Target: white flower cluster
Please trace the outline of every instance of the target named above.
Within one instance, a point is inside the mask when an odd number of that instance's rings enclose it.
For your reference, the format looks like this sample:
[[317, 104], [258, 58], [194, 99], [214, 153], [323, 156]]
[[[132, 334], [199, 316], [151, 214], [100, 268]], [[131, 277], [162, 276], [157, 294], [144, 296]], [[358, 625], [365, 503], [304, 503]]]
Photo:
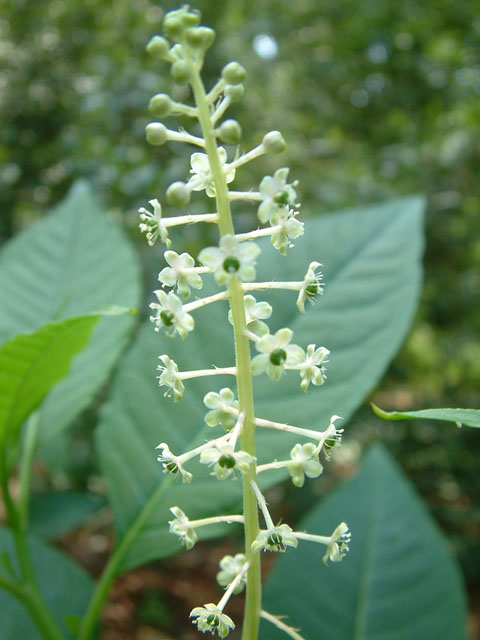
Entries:
[[[264, 154], [282, 152], [286, 145], [279, 131], [268, 132], [257, 147], [245, 152], [220, 145], [239, 145], [242, 134], [240, 125], [233, 119], [222, 120], [228, 107], [243, 96], [245, 71], [239, 63], [231, 62], [223, 68], [220, 79], [208, 92], [204, 90], [200, 75], [205, 53], [214, 41], [214, 31], [200, 24], [200, 13], [185, 4], [181, 9], [166, 13], [163, 22], [165, 36], [154, 36], [146, 49], [155, 58], [169, 62], [174, 83], [191, 85], [195, 105], [179, 103], [164, 93], [153, 96], [149, 106], [156, 117], [179, 115], [199, 121], [201, 137], [183, 130], [170, 130], [161, 122], [151, 122], [146, 129], [147, 142], [160, 146], [169, 141], [183, 141], [199, 149], [191, 154], [189, 175], [171, 184], [166, 191], [166, 201], [170, 206], [183, 207], [193, 202], [198, 191], [215, 200], [216, 212], [164, 216], [158, 199], [149, 200], [151, 209], [139, 208], [141, 230], [150, 246], [158, 240], [165, 244], [164, 267], [157, 273], [161, 288], [154, 291], [155, 301], [150, 303], [153, 327], [168, 336], [186, 338], [195, 328], [194, 311], [215, 302], [229, 301], [228, 319], [235, 329], [236, 361], [234, 366], [184, 371], [168, 354], [160, 355], [158, 382], [175, 402], [180, 401], [185, 393], [184, 380], [215, 375], [234, 375], [238, 381], [239, 396], [228, 386], [207, 392], [204, 398], [206, 431], [217, 430], [220, 434], [179, 455], [174, 454], [166, 442], [159, 443], [157, 458], [164, 472], [188, 484], [194, 480], [188, 464], [194, 459], [220, 481], [243, 477], [244, 499], [251, 507], [244, 512], [251, 515], [255, 502], [263, 515], [266, 527], [249, 536], [247, 552], [223, 557], [216, 580], [226, 590], [220, 601], [193, 608], [190, 615], [199, 631], [225, 638], [236, 625], [224, 610], [231, 595], [240, 592], [248, 582], [249, 571], [256, 569], [246, 560], [258, 551], [284, 552], [289, 547], [296, 548], [300, 539], [318, 542], [328, 547], [323, 560], [340, 561], [348, 550], [350, 535], [346, 523], [341, 523], [330, 536], [296, 532], [287, 524], [274, 524], [255, 479], [259, 473], [284, 468], [297, 488], [303, 486], [306, 478], [317, 478], [323, 471], [320, 453], [328, 460], [334, 447], [340, 445], [343, 429], [336, 429], [334, 415], [324, 431], [276, 423], [253, 415], [252, 376], [265, 374], [275, 383], [288, 371], [298, 371], [302, 391], [325, 383], [329, 349], [311, 343], [305, 348], [295, 343], [292, 329], [285, 327], [270, 329], [267, 323], [273, 311], [269, 302], [257, 299], [252, 293], [277, 289], [296, 292], [296, 307], [304, 314], [306, 301], [313, 302], [323, 291], [321, 263], [311, 261], [302, 280], [256, 282], [260, 246], [256, 239], [269, 236], [274, 248], [284, 255], [304, 233], [304, 225], [299, 219], [297, 191], [298, 181], [289, 181], [289, 168], [283, 167], [262, 179], [257, 190], [235, 191], [228, 186], [236, 180], [239, 168]], [[296, 434], [307, 441], [294, 444], [288, 459], [258, 465], [253, 443], [256, 428], [267, 428]], [[196, 257], [186, 252], [178, 253], [171, 248], [170, 227], [197, 223], [215, 223], [220, 233], [218, 245], [201, 248]], [[171, 510], [170, 530], [188, 550], [198, 541], [198, 528], [221, 522], [247, 524], [244, 515], [217, 515], [193, 520], [178, 505]], [[241, 200], [256, 203], [258, 228], [245, 233], [235, 233], [230, 207]], [[192, 291], [199, 292], [208, 278], [221, 288], [216, 294], [191, 299]], [[252, 532], [251, 521], [245, 530]]]

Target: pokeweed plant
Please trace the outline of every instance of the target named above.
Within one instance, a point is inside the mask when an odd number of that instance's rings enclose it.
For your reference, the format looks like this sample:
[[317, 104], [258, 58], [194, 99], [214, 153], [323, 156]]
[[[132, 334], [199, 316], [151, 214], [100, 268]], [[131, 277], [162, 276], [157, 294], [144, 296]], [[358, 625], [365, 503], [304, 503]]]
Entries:
[[[272, 315], [272, 306], [251, 294], [276, 289], [294, 292], [299, 313], [306, 313], [305, 305], [324, 292], [320, 262], [312, 260], [299, 280], [282, 282], [255, 280], [260, 251], [256, 239], [267, 236], [282, 255], [293, 247], [293, 241], [304, 233], [304, 225], [298, 218], [297, 181], [289, 182], [289, 168], [281, 167], [271, 176], [265, 176], [256, 190], [236, 191], [229, 188], [242, 166], [266, 154], [280, 154], [286, 147], [280, 131], [268, 131], [259, 145], [245, 153], [240, 147], [242, 131], [238, 121], [223, 117], [229, 106], [243, 97], [246, 71], [236, 60], [225, 65], [217, 83], [207, 92], [201, 77], [205, 54], [216, 36], [211, 28], [200, 25], [200, 13], [187, 5], [166, 14], [163, 23], [165, 37], [157, 35], [148, 43], [147, 50], [157, 60], [169, 62], [173, 82], [190, 86], [195, 106], [179, 103], [162, 92], [150, 100], [150, 110], [160, 118], [173, 115], [185, 116], [200, 124], [200, 135], [167, 128], [162, 122], [152, 122], [146, 126], [147, 141], [156, 146], [171, 141], [187, 143], [201, 149], [191, 154], [189, 180], [173, 182], [166, 191], [167, 204], [180, 207], [190, 204], [192, 193], [204, 191], [214, 205], [211, 213], [162, 217], [162, 206], [156, 198], [149, 201], [151, 209], [140, 208], [140, 228], [151, 246], [158, 240], [167, 246], [164, 256], [168, 265], [157, 275], [162, 287], [153, 292], [157, 301], [150, 303], [155, 331], [165, 331], [168, 336], [186, 339], [195, 328], [194, 311], [225, 299], [229, 302], [228, 320], [233, 328], [235, 361], [231, 366], [189, 370], [166, 354], [160, 355], [158, 383], [176, 403], [182, 400], [187, 379], [228, 374], [236, 380], [232, 387], [214, 388], [204, 396], [206, 425], [227, 431], [187, 452], [172, 452], [167, 442], [158, 444], [158, 459], [166, 473], [179, 477], [184, 484], [194, 481], [188, 466], [193, 457], [211, 468], [218, 481], [231, 481], [238, 473], [243, 484], [243, 512], [192, 520], [175, 504], [171, 508], [170, 530], [189, 550], [196, 544], [198, 528], [220, 523], [236, 523], [244, 526], [244, 551], [221, 559], [217, 581], [227, 589], [218, 603], [206, 603], [191, 610], [190, 616], [200, 631], [226, 637], [236, 624], [224, 611], [231, 596], [245, 589], [245, 606], [242, 632], [244, 640], [256, 640], [261, 616], [296, 639], [301, 636], [278, 617], [261, 609], [261, 551], [282, 552], [304, 541], [324, 544], [323, 562], [339, 562], [349, 550], [350, 534], [347, 524], [341, 521], [332, 533], [294, 531], [287, 523], [274, 523], [256, 479], [260, 474], [286, 467], [295, 486], [302, 487], [306, 477], [315, 478], [322, 474], [321, 454], [328, 460], [332, 449], [340, 444], [343, 431], [337, 424], [341, 417], [334, 414], [321, 432], [277, 422], [255, 415], [253, 377], [266, 374], [274, 384], [285, 374], [297, 373], [302, 391], [325, 382], [329, 348], [310, 344], [304, 348], [294, 343], [293, 331], [286, 326], [272, 333], [265, 321]], [[219, 245], [202, 248], [196, 261], [190, 254], [173, 251], [168, 229], [173, 226], [203, 222], [218, 225]], [[257, 465], [256, 430], [269, 429], [299, 436], [300, 441], [291, 449], [290, 458]], [[230, 204], [239, 201], [257, 204], [259, 228], [248, 232], [236, 233]], [[221, 290], [213, 295], [188, 301], [193, 289], [201, 291], [204, 277], [212, 277]], [[237, 150], [230, 158], [222, 144], [235, 145]], [[260, 526], [259, 511], [264, 521]]]
[[[419, 292], [422, 200], [416, 197], [317, 219], [303, 239], [303, 223], [298, 219], [297, 185], [283, 166], [250, 191], [235, 191], [229, 187], [244, 164], [265, 154], [278, 154], [286, 146], [279, 131], [268, 132], [252, 151], [227, 151], [220, 145], [240, 145], [241, 125], [223, 116], [229, 105], [242, 97], [245, 72], [237, 62], [227, 63], [217, 84], [207, 93], [200, 77], [205, 52], [213, 41], [213, 31], [200, 25], [199, 13], [186, 7], [165, 16], [165, 37], [155, 36], [147, 47], [154, 57], [171, 63], [173, 81], [190, 85], [196, 104], [181, 104], [164, 94], [153, 96], [150, 107], [160, 119], [171, 114], [193, 119], [195, 135], [154, 122], [147, 126], [147, 139], [155, 145], [181, 140], [198, 148], [191, 158], [191, 176], [168, 187], [167, 203], [186, 207], [195, 191], [207, 193], [212, 211], [163, 217], [161, 204], [155, 199], [140, 211], [140, 227], [150, 244], [164, 242], [166, 266], [160, 272], [151, 317], [155, 330], [179, 338], [175, 358], [161, 354], [157, 380], [177, 404], [191, 379], [190, 398], [163, 414], [160, 425], [151, 419], [164, 401], [143, 363], [157, 344], [148, 322], [117, 374], [98, 428], [98, 454], [115, 515], [117, 541], [96, 585], [71, 559], [36, 538], [34, 509], [43, 503], [30, 493], [33, 460], [39, 447], [46, 447], [94, 397], [123, 345], [131, 319], [97, 320], [104, 303], [133, 307], [139, 298], [138, 264], [114, 223], [101, 213], [86, 184], [78, 184], [57, 211], [10, 243], [0, 257], [0, 299], [5, 300], [0, 319], [0, 425], [0, 481], [9, 527], [0, 527], [0, 635], [6, 639], [29, 638], [92, 640], [97, 634], [101, 611], [114, 580], [125, 570], [176, 551], [179, 545], [168, 530], [190, 550], [197, 540], [234, 525], [244, 526], [245, 547], [221, 560], [217, 580], [225, 590], [218, 602], [197, 603], [190, 616], [200, 631], [226, 637], [234, 625], [228, 606], [229, 598], [247, 588], [243, 640], [257, 639], [260, 616], [269, 627], [265, 637], [302, 637], [275, 613], [288, 614], [306, 637], [381, 637], [463, 638], [465, 611], [459, 578], [438, 533], [385, 452], [369, 454], [358, 477], [319, 505], [296, 529], [273, 520], [261, 489], [289, 474], [295, 487], [322, 474], [322, 464], [343, 439], [337, 411], [347, 418], [374, 385], [405, 334]], [[218, 246], [203, 248], [196, 259], [171, 247], [170, 227], [204, 222], [219, 228]], [[260, 229], [236, 234], [229, 205], [236, 201], [256, 204]], [[318, 581], [317, 560], [337, 562], [349, 551], [350, 534], [345, 519], [356, 534], [348, 560], [330, 571], [328, 581]], [[263, 550], [281, 555], [261, 595], [260, 560]], [[283, 257], [295, 242], [301, 245], [306, 264], [298, 266], [300, 279], [287, 281], [297, 268]], [[478, 413], [452, 410], [442, 417], [478, 427]], [[320, 308], [305, 308], [324, 292], [320, 260], [325, 256], [328, 288]], [[328, 346], [309, 344], [320, 314]], [[322, 404], [307, 390], [324, 385], [330, 345], [333, 352], [328, 384], [317, 390]], [[217, 358], [203, 362], [203, 342], [213, 339]], [[270, 237], [273, 247], [258, 266], [267, 276], [255, 276], [261, 250]], [[232, 335], [236, 360], [219, 362]], [[209, 279], [221, 289], [195, 298]], [[196, 430], [202, 398], [206, 408], [204, 429]], [[294, 594], [284, 587], [294, 572], [298, 578]], [[275, 420], [322, 426], [322, 430], [284, 424]], [[262, 376], [256, 390], [256, 412], [253, 402], [254, 376]], [[210, 389], [209, 382], [220, 374], [223, 383]], [[200, 440], [211, 428], [217, 431], [207, 443]], [[233, 512], [241, 492], [244, 511]], [[228, 302], [222, 328], [215, 324]], [[285, 289], [285, 306], [273, 301]], [[274, 302], [276, 325], [268, 328]], [[409, 607], [408, 627], [403, 625], [406, 602]], [[11, 492], [18, 474], [19, 496]], [[332, 593], [343, 594], [332, 607]], [[281, 554], [289, 547], [298, 547], [295, 553]], [[300, 384], [285, 394], [289, 382]]]

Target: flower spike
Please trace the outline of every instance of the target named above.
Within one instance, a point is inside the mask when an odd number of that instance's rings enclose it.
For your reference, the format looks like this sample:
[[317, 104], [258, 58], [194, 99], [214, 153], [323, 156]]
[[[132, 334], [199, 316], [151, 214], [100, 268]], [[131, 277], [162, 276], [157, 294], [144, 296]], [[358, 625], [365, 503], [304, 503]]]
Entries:
[[[243, 514], [217, 515], [191, 520], [178, 505], [171, 507], [170, 530], [188, 550], [198, 541], [197, 528], [222, 523], [239, 523], [244, 529], [245, 545], [243, 552], [221, 558], [217, 581], [225, 590], [218, 603], [209, 602], [191, 610], [190, 618], [198, 630], [225, 639], [236, 624], [224, 611], [231, 596], [247, 589], [243, 634], [257, 638], [260, 614], [295, 640], [303, 640], [300, 634], [278, 617], [260, 610], [261, 551], [282, 552], [297, 547], [299, 539], [325, 544], [324, 562], [339, 562], [347, 552], [351, 534], [343, 522], [328, 536], [293, 531], [289, 524], [274, 524], [265, 498], [255, 480], [258, 474], [275, 469], [287, 469], [294, 486], [302, 487], [306, 478], [317, 478], [324, 470], [319, 458], [323, 450], [328, 460], [333, 448], [340, 444], [344, 429], [336, 429], [334, 415], [326, 429], [298, 427], [257, 417], [252, 375], [264, 373], [275, 382], [288, 370], [298, 371], [302, 390], [322, 385], [326, 379], [325, 370], [329, 349], [310, 344], [305, 349], [293, 343], [293, 331], [286, 326], [272, 333], [265, 321], [273, 314], [269, 302], [256, 299], [250, 292], [269, 290], [296, 292], [298, 311], [305, 312], [305, 303], [323, 292], [320, 262], [311, 262], [303, 279], [280, 281], [272, 274], [261, 282], [254, 282], [261, 243], [269, 241], [283, 255], [305, 231], [297, 210], [297, 181], [289, 182], [289, 168], [283, 167], [264, 177], [257, 188], [228, 189], [243, 166], [264, 155], [281, 153], [286, 147], [282, 134], [274, 129], [264, 135], [261, 143], [244, 152], [239, 147], [243, 133], [240, 123], [226, 115], [228, 107], [243, 98], [246, 71], [236, 60], [226, 64], [214, 86], [206, 91], [201, 75], [206, 50], [214, 43], [215, 31], [201, 24], [200, 12], [184, 4], [180, 9], [166, 12], [163, 21], [163, 36], [154, 36], [146, 48], [152, 57], [169, 63], [172, 81], [185, 86], [185, 95], [192, 95], [194, 104], [182, 104], [163, 92], [152, 96], [149, 107], [156, 120], [179, 114], [197, 121], [191, 134], [180, 126], [171, 129], [158, 120], [146, 125], [146, 138], [150, 144], [159, 146], [174, 140], [196, 146], [190, 158], [190, 176], [174, 178], [165, 193], [167, 205], [174, 207], [194, 206], [198, 191], [215, 200], [215, 206], [162, 218], [162, 208], [158, 200], [150, 200], [151, 210], [140, 208], [140, 228], [152, 246], [158, 238], [168, 246], [164, 254], [166, 265], [157, 276], [162, 288], [154, 292], [156, 299], [150, 305], [155, 330], [184, 338], [196, 327], [192, 313], [214, 303], [229, 304], [228, 320], [233, 326], [235, 360], [232, 366], [220, 368], [208, 360], [202, 369], [180, 371], [177, 363], [166, 354], [159, 356], [158, 383], [176, 403], [184, 397], [184, 380], [219, 375], [233, 375], [237, 384], [204, 394], [206, 426], [223, 428], [223, 434], [206, 439], [204, 427], [192, 449], [176, 456], [164, 441], [157, 446], [157, 458], [164, 471], [189, 484], [193, 475], [185, 468], [194, 462], [211, 467], [211, 475], [227, 482], [242, 474]], [[170, 250], [169, 227], [198, 223], [214, 223], [219, 234], [218, 246], [200, 247], [198, 257]], [[257, 428], [275, 429], [278, 438], [295, 435], [302, 441], [291, 448], [289, 459], [256, 463]], [[232, 210], [240, 200], [256, 206], [258, 221], [253, 228], [237, 231]], [[214, 278], [218, 288], [188, 302], [193, 290], [203, 289], [203, 275]], [[263, 514], [264, 526], [258, 530], [257, 509]], [[237, 146], [230, 155], [221, 144]], [[199, 503], [196, 508], [201, 512], [209, 505]], [[196, 473], [205, 479], [205, 470]]]

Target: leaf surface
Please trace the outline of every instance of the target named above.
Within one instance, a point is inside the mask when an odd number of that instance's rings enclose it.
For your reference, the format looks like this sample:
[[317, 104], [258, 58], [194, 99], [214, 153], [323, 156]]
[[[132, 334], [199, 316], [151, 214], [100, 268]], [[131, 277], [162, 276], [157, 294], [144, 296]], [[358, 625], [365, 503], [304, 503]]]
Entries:
[[98, 315], [88, 315], [68, 319], [61, 322], [47, 324], [37, 331], [27, 334], [20, 334], [0, 346], [0, 445], [4, 443], [10, 436], [14, 436], [27, 416], [34, 411], [52, 387], [68, 374], [73, 357], [84, 348], [99, 317]]
[[[77, 182], [63, 201], [47, 216], [24, 231], [5, 245], [0, 256], [0, 343], [22, 333], [35, 331], [45, 324], [89, 313], [108, 305], [115, 305], [131, 308], [138, 306], [140, 293], [139, 268], [136, 256], [117, 223], [106, 215], [86, 182]], [[133, 320], [132, 316], [124, 316], [113, 323], [103, 318], [94, 331], [88, 347], [76, 360], [67, 378], [55, 388], [46, 400], [42, 409], [40, 430], [41, 438], [47, 439], [66, 427], [89, 403], [106, 378], [126, 342]]]
[[71, 491], [45, 492], [33, 495], [30, 504], [29, 526], [31, 532], [45, 538], [54, 539], [77, 528], [92, 514], [104, 505], [104, 500], [97, 495]]
[[[48, 606], [54, 617], [66, 633], [68, 628], [64, 621], [68, 616], [81, 616], [86, 608], [93, 589], [93, 582], [85, 571], [72, 562], [69, 557], [32, 537], [29, 542], [30, 553], [33, 559], [34, 568], [41, 592]], [[0, 590], [0, 637], [4, 640], [41, 640], [41, 637], [25, 609], [14, 597], [4, 591]], [[8, 529], [0, 526], [0, 550], [8, 555], [10, 565], [17, 570], [13, 539]]]
[[[275, 615], [288, 615], [288, 624], [301, 629], [302, 636], [307, 640], [326, 638], [334, 640], [411, 640], [418, 637], [427, 640], [466, 640], [466, 603], [459, 572], [444, 538], [406, 477], [383, 448], [374, 446], [369, 452], [358, 475], [323, 501], [298, 525], [298, 530], [329, 536], [342, 519], [349, 525], [352, 535], [349, 554], [339, 563], [321, 564], [325, 546], [299, 540], [298, 548], [280, 557], [265, 587], [264, 608]], [[271, 625], [263, 622], [263, 636], [273, 640], [282, 640], [285, 636]]]

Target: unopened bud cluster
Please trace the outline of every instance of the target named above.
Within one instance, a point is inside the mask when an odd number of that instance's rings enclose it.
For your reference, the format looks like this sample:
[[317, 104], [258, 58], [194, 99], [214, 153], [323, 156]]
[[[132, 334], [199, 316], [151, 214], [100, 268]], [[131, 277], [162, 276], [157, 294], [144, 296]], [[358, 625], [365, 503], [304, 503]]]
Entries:
[[[154, 292], [155, 299], [150, 305], [155, 330], [185, 339], [195, 328], [195, 310], [218, 301], [229, 300], [231, 308], [225, 320], [232, 323], [237, 343], [242, 341], [247, 348], [230, 367], [189, 370], [184, 362], [181, 369], [166, 353], [160, 356], [158, 382], [177, 403], [185, 393], [184, 382], [191, 378], [220, 375], [247, 378], [251, 389], [251, 376], [266, 374], [274, 383], [290, 370], [299, 374], [301, 389], [306, 392], [310, 385], [322, 385], [325, 381], [329, 350], [323, 346], [295, 344], [293, 332], [287, 326], [272, 333], [267, 323], [273, 312], [271, 305], [251, 293], [273, 289], [282, 289], [295, 292], [298, 311], [305, 313], [305, 301], [313, 302], [323, 291], [321, 264], [315, 261], [305, 264], [303, 278], [297, 281], [256, 282], [256, 267], [261, 251], [257, 239], [264, 236], [270, 237], [273, 247], [285, 255], [305, 229], [298, 217], [297, 181], [289, 182], [289, 168], [280, 168], [271, 176], [265, 176], [257, 187], [245, 192], [228, 188], [243, 165], [265, 154], [278, 154], [286, 148], [280, 131], [267, 132], [258, 146], [244, 153], [237, 147], [231, 150], [220, 145], [239, 145], [243, 130], [236, 120], [224, 117], [229, 106], [243, 97], [246, 71], [236, 60], [225, 65], [216, 84], [207, 93], [200, 76], [206, 50], [214, 43], [215, 31], [202, 25], [200, 12], [185, 6], [164, 16], [163, 35], [153, 36], [146, 49], [153, 58], [169, 63], [172, 80], [176, 83], [190, 85], [194, 104], [179, 103], [163, 92], [152, 97], [148, 108], [155, 117], [188, 116], [193, 122], [192, 132], [171, 129], [158, 120], [146, 126], [146, 140], [153, 145], [162, 145], [169, 141], [183, 142], [198, 148], [191, 156], [189, 176], [171, 183], [163, 199], [172, 207], [185, 207], [191, 203], [193, 192], [203, 192], [215, 203], [210, 214], [189, 212], [165, 217], [159, 199], [149, 200], [150, 209], [140, 208], [140, 227], [150, 245], [160, 240], [167, 246], [164, 255], [166, 265], [157, 275], [161, 287]], [[259, 550], [282, 552], [306, 539], [326, 545], [324, 561], [340, 561], [347, 551], [350, 538], [348, 527], [342, 522], [330, 536], [296, 532], [287, 524], [274, 525], [256, 477], [269, 470], [285, 468], [295, 486], [302, 487], [306, 478], [317, 478], [323, 471], [321, 453], [328, 461], [332, 449], [340, 444], [343, 431], [334, 424], [340, 418], [334, 415], [324, 430], [310, 429], [275, 422], [255, 416], [252, 402], [243, 391], [237, 398], [233, 386], [213, 389], [205, 395], [205, 423], [218, 433], [209, 441], [189, 451], [178, 454], [172, 452], [167, 443], [160, 443], [158, 458], [165, 473], [174, 475], [187, 484], [195, 480], [187, 465], [196, 457], [220, 482], [242, 478], [246, 501], [254, 504], [256, 532], [242, 553], [222, 558], [217, 580], [226, 589], [221, 601], [194, 608], [190, 614], [199, 630], [225, 637], [236, 624], [223, 611], [231, 595], [247, 587], [247, 596], [259, 574]], [[196, 257], [171, 249], [169, 227], [194, 223], [218, 224], [219, 245], [204, 247]], [[252, 436], [258, 428], [299, 435], [301, 439], [291, 450], [289, 458], [258, 465]], [[180, 507], [174, 505], [169, 528], [189, 550], [195, 545], [198, 528], [221, 522], [244, 524], [252, 515], [246, 507], [244, 513], [190, 520]], [[230, 207], [233, 201], [251, 202], [257, 206], [257, 228], [247, 233], [235, 234]], [[206, 278], [214, 279], [220, 291], [208, 297], [191, 299], [193, 288], [198, 294]], [[263, 514], [265, 528], [258, 528], [258, 512]], [[273, 616], [263, 611], [267, 620]]]

